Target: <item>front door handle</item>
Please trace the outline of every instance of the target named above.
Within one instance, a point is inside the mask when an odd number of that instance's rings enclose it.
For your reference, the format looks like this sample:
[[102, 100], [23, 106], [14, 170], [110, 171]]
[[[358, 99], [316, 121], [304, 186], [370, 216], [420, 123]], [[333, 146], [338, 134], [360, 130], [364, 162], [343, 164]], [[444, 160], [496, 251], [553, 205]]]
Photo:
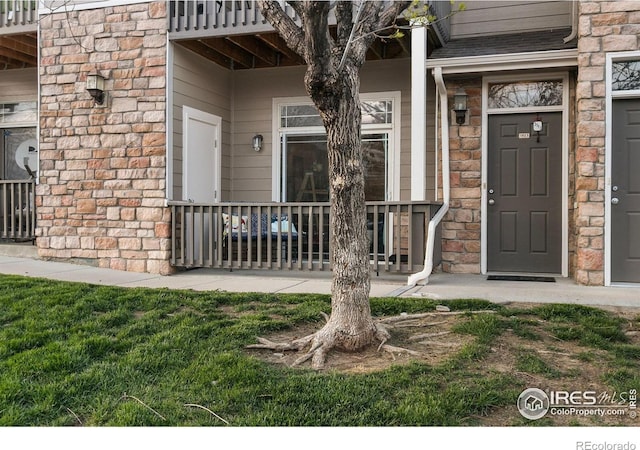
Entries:
[[495, 204], [495, 200], [493, 199], [489, 199], [488, 201], [489, 205], [493, 205]]
[[617, 205], [619, 203], [619, 199], [615, 197], [611, 199], [611, 203], [614, 205]]

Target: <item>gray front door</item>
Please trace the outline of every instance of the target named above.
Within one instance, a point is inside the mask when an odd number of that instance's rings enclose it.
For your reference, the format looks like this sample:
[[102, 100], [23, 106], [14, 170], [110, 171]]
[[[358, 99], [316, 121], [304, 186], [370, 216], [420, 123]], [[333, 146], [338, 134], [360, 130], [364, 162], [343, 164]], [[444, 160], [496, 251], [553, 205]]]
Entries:
[[611, 281], [616, 282], [640, 282], [640, 99], [621, 99], [613, 101], [612, 152], [612, 182], [611, 229]]
[[[490, 115], [488, 141], [487, 270], [495, 272], [562, 273], [562, 112], [551, 112], [538, 115], [529, 114]], [[542, 131], [534, 131], [533, 123], [536, 119], [542, 121]]]

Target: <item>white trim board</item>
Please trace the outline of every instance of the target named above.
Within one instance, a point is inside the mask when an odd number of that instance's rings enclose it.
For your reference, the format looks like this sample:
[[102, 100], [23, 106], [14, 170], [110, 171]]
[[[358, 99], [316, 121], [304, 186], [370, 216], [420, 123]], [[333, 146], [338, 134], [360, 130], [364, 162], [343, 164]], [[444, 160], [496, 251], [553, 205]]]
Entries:
[[442, 67], [442, 74], [482, 73], [499, 71], [533, 69], [546, 69], [566, 67], [577, 67], [577, 49], [518, 53], [448, 58], [432, 59], [426, 59], [426, 68]]
[[50, 1], [40, 0], [38, 7], [38, 14], [42, 15], [63, 12], [67, 12], [92, 9], [99, 9], [108, 7], [119, 6], [142, 3], [150, 3], [150, 0], [84, 0], [66, 1], [68, 0]]

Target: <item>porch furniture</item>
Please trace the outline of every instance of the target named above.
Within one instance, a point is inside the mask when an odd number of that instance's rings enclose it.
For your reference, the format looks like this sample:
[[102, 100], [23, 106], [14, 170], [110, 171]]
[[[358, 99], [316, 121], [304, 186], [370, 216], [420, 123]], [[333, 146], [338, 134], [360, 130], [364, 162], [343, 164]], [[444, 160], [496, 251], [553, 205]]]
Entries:
[[[228, 254], [227, 248], [232, 245], [232, 254], [236, 254], [240, 250], [246, 260], [249, 244], [252, 248], [252, 254], [262, 253], [262, 257], [266, 260], [267, 245], [262, 245], [259, 253], [258, 248], [258, 242], [265, 244], [268, 239], [278, 248], [278, 239], [280, 242], [279, 247], [282, 261], [287, 261], [289, 238], [289, 232], [291, 237], [294, 261], [297, 253], [298, 235], [297, 229], [286, 214], [274, 214], [270, 215], [252, 213], [250, 217], [246, 216], [230, 215], [223, 213], [223, 249], [223, 255]], [[244, 243], [244, 247], [237, 244], [239, 240]], [[274, 252], [273, 257], [277, 257], [278, 253]]]

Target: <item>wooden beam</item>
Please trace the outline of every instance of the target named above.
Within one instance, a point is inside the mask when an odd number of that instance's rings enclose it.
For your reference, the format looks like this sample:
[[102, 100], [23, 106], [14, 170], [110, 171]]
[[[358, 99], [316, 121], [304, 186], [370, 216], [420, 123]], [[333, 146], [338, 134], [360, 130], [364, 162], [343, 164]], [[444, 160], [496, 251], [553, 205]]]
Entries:
[[378, 39], [376, 39], [372, 44], [368, 50], [367, 55], [367, 59], [371, 60], [376, 59], [378, 60], [383, 59], [382, 54], [382, 42]]
[[0, 55], [2, 55], [34, 66], [37, 64], [36, 49], [31, 49], [25, 45], [12, 39], [8, 39], [4, 37], [0, 37]]
[[410, 57], [411, 53], [411, 45], [410, 41], [409, 34], [405, 34], [402, 38], [397, 39], [398, 44], [399, 44], [402, 49], [404, 56]]
[[271, 67], [278, 65], [278, 59], [277, 54], [270, 46], [266, 45], [261, 41], [252, 36], [244, 35], [238, 35], [236, 36], [230, 36], [226, 38], [230, 42], [248, 52], [266, 64]]
[[9, 58], [0, 54], [0, 70], [18, 69], [25, 68], [29, 67], [26, 63]]
[[233, 64], [232, 60], [217, 52], [211, 48], [205, 45], [198, 41], [194, 40], [187, 40], [183, 41], [179, 41], [178, 44], [190, 50], [203, 57], [212, 61], [221, 66], [229, 69], [233, 69]]
[[208, 47], [246, 68], [251, 68], [255, 67], [255, 61], [254, 56], [229, 41], [225, 38], [209, 38], [207, 39], [202, 39], [201, 42]]
[[274, 33], [267, 34], [262, 34], [256, 35], [256, 37], [272, 48], [277, 51], [283, 55], [288, 59], [298, 64], [304, 64], [302, 57], [301, 57], [287, 46], [285, 42], [278, 34]]
[[30, 38], [19, 35], [13, 36], [0, 36], [0, 54], [8, 58], [14, 59], [35, 67], [37, 64], [37, 58], [38, 50], [35, 44], [30, 44]]

